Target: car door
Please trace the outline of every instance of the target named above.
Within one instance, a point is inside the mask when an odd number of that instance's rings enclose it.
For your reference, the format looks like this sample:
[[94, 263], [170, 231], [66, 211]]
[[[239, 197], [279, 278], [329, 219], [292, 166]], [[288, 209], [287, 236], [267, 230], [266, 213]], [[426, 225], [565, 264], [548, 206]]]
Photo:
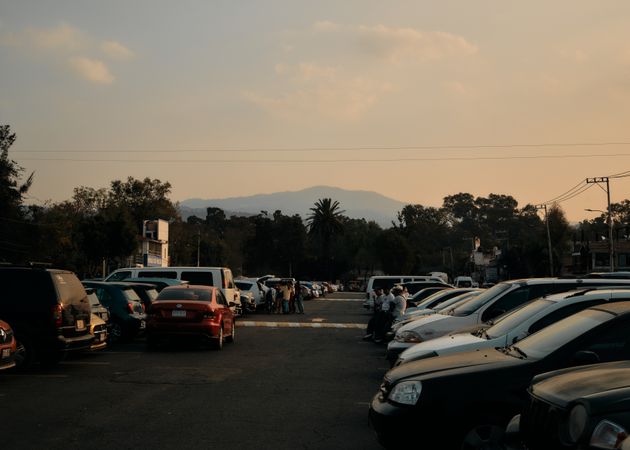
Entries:
[[217, 289], [216, 292], [216, 301], [220, 308], [221, 308], [221, 312], [223, 319], [224, 326], [224, 330], [229, 328], [230, 334], [234, 326], [233, 313], [229, 306], [228, 302], [221, 290]]

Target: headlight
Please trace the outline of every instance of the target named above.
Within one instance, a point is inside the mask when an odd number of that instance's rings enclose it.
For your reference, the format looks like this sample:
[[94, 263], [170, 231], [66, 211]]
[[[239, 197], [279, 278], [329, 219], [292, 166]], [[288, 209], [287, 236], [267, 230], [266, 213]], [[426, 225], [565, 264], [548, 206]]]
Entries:
[[417, 402], [422, 390], [422, 383], [419, 381], [404, 381], [394, 386], [394, 387], [389, 395], [388, 399], [394, 402], [407, 405], [415, 405]]
[[613, 422], [606, 420], [602, 420], [596, 427], [590, 439], [590, 446], [603, 449], [619, 449], [623, 440], [628, 436], [628, 432], [621, 426]]
[[583, 405], [579, 404], [572, 408], [569, 414], [568, 425], [568, 438], [570, 443], [573, 444], [577, 443], [582, 435], [586, 427], [588, 420], [588, 413], [586, 409]]
[[420, 334], [414, 331], [404, 331], [401, 333], [396, 335], [395, 340], [399, 342], [416, 343], [422, 342], [422, 338], [421, 338]]

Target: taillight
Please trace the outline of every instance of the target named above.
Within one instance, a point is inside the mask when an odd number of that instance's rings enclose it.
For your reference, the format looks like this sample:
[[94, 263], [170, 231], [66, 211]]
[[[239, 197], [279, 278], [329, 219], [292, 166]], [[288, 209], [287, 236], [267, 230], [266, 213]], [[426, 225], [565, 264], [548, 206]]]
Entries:
[[60, 327], [62, 326], [63, 306], [62, 304], [57, 304], [52, 307], [53, 320], [56, 327]]
[[211, 319], [215, 318], [215, 313], [213, 309], [207, 311], [203, 314], [203, 318], [206, 319]]
[[128, 302], [127, 304], [129, 312], [132, 314], [136, 313], [135, 312], [133, 307], [133, 303], [132, 302]]

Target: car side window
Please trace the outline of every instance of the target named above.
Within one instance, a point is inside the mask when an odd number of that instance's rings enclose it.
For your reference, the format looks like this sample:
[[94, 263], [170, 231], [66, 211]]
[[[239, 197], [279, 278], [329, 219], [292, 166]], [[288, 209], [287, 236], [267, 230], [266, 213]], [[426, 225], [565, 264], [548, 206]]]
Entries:
[[513, 309], [518, 306], [524, 303], [530, 299], [528, 286], [523, 286], [513, 291], [508, 293], [498, 300], [484, 311], [482, 315], [481, 321], [485, 322]]
[[111, 295], [107, 291], [106, 289], [99, 287], [95, 288], [95, 292], [101, 304], [107, 306], [111, 305], [112, 301]]
[[528, 333], [532, 334], [558, 321], [574, 314], [575, 313], [587, 308], [602, 303], [598, 300], [593, 301], [575, 303], [558, 309], [535, 322], [528, 328]]
[[121, 281], [132, 276], [130, 271], [121, 271], [113, 274], [109, 277], [108, 281]]
[[630, 358], [630, 336], [628, 332], [628, 321], [626, 320], [623, 324], [617, 321], [613, 325], [597, 335], [581, 346], [580, 350], [595, 352], [599, 357], [601, 362]]

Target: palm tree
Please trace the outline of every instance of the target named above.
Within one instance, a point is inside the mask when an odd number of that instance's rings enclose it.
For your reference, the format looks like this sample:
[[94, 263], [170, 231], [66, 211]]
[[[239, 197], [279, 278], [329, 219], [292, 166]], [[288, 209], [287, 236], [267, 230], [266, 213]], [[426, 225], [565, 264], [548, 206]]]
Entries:
[[[323, 260], [328, 267], [330, 262], [330, 247], [333, 237], [343, 232], [343, 213], [346, 211], [340, 210], [340, 206], [338, 201], [334, 201], [330, 198], [324, 198], [315, 202], [314, 207], [310, 208], [311, 213], [307, 218], [307, 223], [309, 235], [321, 238]], [[329, 275], [332, 275], [329, 270]]]

